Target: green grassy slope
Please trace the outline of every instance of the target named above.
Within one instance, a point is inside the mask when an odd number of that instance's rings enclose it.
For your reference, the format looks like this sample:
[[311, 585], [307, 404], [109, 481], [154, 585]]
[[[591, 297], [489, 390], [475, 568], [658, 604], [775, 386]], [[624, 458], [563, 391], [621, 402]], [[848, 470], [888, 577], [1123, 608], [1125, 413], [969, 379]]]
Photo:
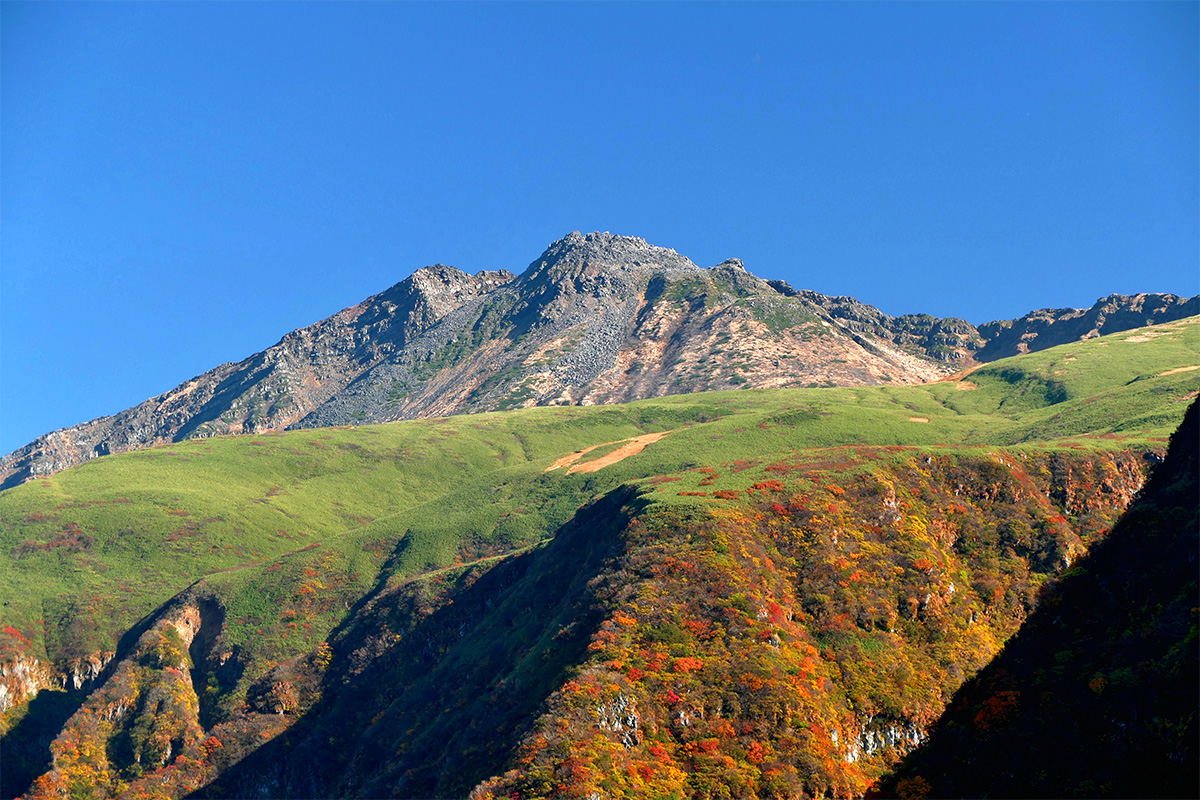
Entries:
[[[734, 391], [669, 397], [610, 407], [543, 408], [381, 425], [199, 440], [104, 458], [0, 494], [0, 625], [0, 658], [22, 652], [61, 664], [109, 649], [132, 623], [196, 580], [205, 578], [228, 597], [229, 635], [271, 660], [316, 644], [385, 568], [393, 580], [531, 545], [566, 520], [581, 504], [624, 482], [665, 474], [679, 479], [655, 496], [668, 503], [712, 502], [680, 491], [737, 491], [764, 477], [756, 460], [816, 447], [978, 445], [1015, 447], [1050, 441], [1100, 449], [1165, 440], [1186, 409], [1182, 399], [1195, 392], [1200, 370], [1169, 372], [1200, 363], [1200, 317], [996, 362], [969, 375], [968, 383], [899, 387]], [[593, 473], [544, 472], [555, 459], [582, 448], [664, 429], [674, 432], [638, 455]], [[291, 603], [300, 605], [308, 627], [257, 633]], [[581, 459], [597, 458], [612, 448], [598, 448]]]
[[[1036, 507], [1027, 526], [1009, 525], [995, 535], [1022, 548], [1037, 531], [1057, 536], [1059, 512], [1072, 516], [1077, 539], [1058, 542], [1070, 553], [1112, 524], [1097, 508], [1066, 511], [1067, 495], [1048, 504], [1045, 485], [1088, 485], [1101, 494], [1137, 472], [1131, 456], [1089, 458], [1091, 452], [1163, 447], [1199, 384], [1200, 317], [995, 362], [958, 381], [921, 386], [734, 391], [658, 398], [620, 406], [543, 408], [380, 425], [201, 440], [104, 458], [0, 494], [0, 662], [34, 657], [67, 672], [99, 653], [137, 654], [139, 636], [170, 624], [165, 616], [146, 617], [175, 596], [175, 609], [200, 596], [216, 616], [192, 650], [198, 720], [238, 726], [270, 706], [274, 676], [306, 673], [296, 663], [317, 663], [328, 640], [353, 672], [360, 650], [341, 652], [356, 624], [363, 628], [362, 658], [395, 644], [359, 612], [485, 571], [503, 556], [523, 551], [540, 560], [544, 541], [583, 506], [625, 484], [637, 488], [639, 516], [699, 520], [779, 516], [760, 486], [786, 481], [787, 491], [821, 499], [830, 514], [856, 514], [923, 470], [966, 464], [965, 485], [981, 482]], [[5, 791], [18, 792], [48, 766], [48, 738], [85, 700], [76, 691], [49, 716], [21, 705], [6, 714]], [[609, 456], [630, 436], [666, 432], [645, 450], [594, 472], [547, 471], [555, 461], [589, 447], [577, 466]], [[1003, 558], [984, 572], [1008, 575], [1027, 595], [1054, 571], [1028, 573], [1023, 561]], [[559, 541], [553, 572], [569, 573], [576, 551]], [[823, 550], [800, 574], [815, 575], [828, 564]], [[107, 680], [110, 699], [139, 683]], [[880, 576], [909, 568], [903, 559], [870, 572]], [[933, 503], [915, 483], [908, 502]], [[143, 653], [138, 669], [168, 669]], [[879, 536], [876, 523], [863, 517], [863, 536]], [[45, 691], [35, 702], [43, 707], [62, 693]], [[99, 709], [108, 701], [101, 691], [86, 701]], [[830, 606], [817, 591], [811, 613]], [[516, 637], [514, 653], [524, 659], [528, 645]], [[420, 640], [412, 641], [418, 664], [425, 662]], [[1002, 639], [1016, 616], [994, 630]], [[948, 494], [933, 505], [955, 507]], [[750, 579], [759, 562], [743, 564]], [[645, 544], [657, 553], [656, 533]]]

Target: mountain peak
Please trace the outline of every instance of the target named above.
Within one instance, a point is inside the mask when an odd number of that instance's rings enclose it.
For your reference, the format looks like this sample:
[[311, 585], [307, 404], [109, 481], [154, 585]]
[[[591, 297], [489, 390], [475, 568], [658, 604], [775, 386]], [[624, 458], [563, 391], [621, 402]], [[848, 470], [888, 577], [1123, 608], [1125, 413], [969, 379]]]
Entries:
[[694, 263], [674, 250], [650, 244], [643, 238], [617, 235], [599, 231], [586, 234], [573, 231], [549, 245], [541, 255], [531, 263], [525, 275], [533, 277], [549, 272], [555, 277], [574, 276], [586, 270], [602, 270], [607, 272], [630, 271], [682, 271], [699, 269]]

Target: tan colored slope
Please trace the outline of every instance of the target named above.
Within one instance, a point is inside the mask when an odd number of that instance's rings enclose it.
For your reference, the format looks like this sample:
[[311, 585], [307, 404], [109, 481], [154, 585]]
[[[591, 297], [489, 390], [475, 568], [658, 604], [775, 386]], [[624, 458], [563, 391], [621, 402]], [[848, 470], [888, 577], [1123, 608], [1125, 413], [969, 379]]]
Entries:
[[[543, 472], [547, 473], [559, 469], [567, 468], [567, 474], [594, 472], [621, 461], [644, 450], [648, 445], [658, 441], [669, 435], [673, 431], [665, 431], [633, 437], [625, 440], [619, 440], [589, 447], [560, 458]], [[583, 456], [601, 447], [622, 442], [626, 443], [619, 448], [598, 458], [581, 464], [577, 463]]]

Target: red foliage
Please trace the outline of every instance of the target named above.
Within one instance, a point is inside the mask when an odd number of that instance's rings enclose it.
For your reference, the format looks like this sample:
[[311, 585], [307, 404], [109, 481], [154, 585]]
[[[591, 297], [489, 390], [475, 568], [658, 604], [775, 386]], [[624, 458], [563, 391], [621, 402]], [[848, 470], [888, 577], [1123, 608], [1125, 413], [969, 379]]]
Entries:
[[19, 630], [10, 625], [3, 625], [2, 632], [17, 639], [26, 645], [30, 644], [30, 640], [23, 636]]
[[985, 700], [974, 718], [974, 723], [979, 730], [986, 730], [1006, 723], [1019, 706], [1020, 692], [1015, 690], [1002, 690]]

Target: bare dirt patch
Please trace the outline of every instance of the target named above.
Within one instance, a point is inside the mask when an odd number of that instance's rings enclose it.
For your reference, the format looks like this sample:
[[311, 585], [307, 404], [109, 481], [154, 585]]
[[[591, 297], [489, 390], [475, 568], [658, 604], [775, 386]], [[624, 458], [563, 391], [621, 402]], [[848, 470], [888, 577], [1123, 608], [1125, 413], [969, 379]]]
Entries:
[[623, 460], [644, 450], [646, 446], [662, 439], [671, 432], [667, 431], [645, 435], [633, 438], [626, 444], [614, 451], [591, 461], [581, 464], [576, 464], [568, 469], [568, 474], [579, 472], [594, 472], [605, 467]]
[[965, 382], [962, 380], [975, 371], [981, 368], [984, 364], [978, 364], [941, 378], [934, 382], [938, 383], [951, 382]]
[[558, 459], [549, 467], [543, 472], [548, 472], [567, 467], [573, 464], [583, 456], [592, 451], [607, 444], [612, 444], [616, 442], [611, 442], [592, 446], [578, 451]]
[[1192, 366], [1188, 366], [1180, 367], [1164, 371], [1157, 374], [1158, 377], [1166, 376], [1200, 369], [1200, 365], [1194, 365]]
[[[605, 467], [619, 462], [630, 456], [640, 453], [647, 446], [667, 436], [672, 431], [665, 431], [633, 437], [627, 440], [620, 440], [586, 448], [556, 460], [545, 472], [549, 472], [556, 469], [567, 468], [567, 474], [595, 472]], [[575, 463], [586, 454], [606, 444], [615, 444], [619, 442], [626, 442], [621, 447], [596, 459], [581, 464]]]
[[908, 417], [908, 421], [918, 423], [928, 423], [930, 418], [924, 417], [916, 416]]
[[956, 391], [963, 391], [974, 390], [978, 388], [977, 384], [969, 381], [959, 381], [955, 386]]

